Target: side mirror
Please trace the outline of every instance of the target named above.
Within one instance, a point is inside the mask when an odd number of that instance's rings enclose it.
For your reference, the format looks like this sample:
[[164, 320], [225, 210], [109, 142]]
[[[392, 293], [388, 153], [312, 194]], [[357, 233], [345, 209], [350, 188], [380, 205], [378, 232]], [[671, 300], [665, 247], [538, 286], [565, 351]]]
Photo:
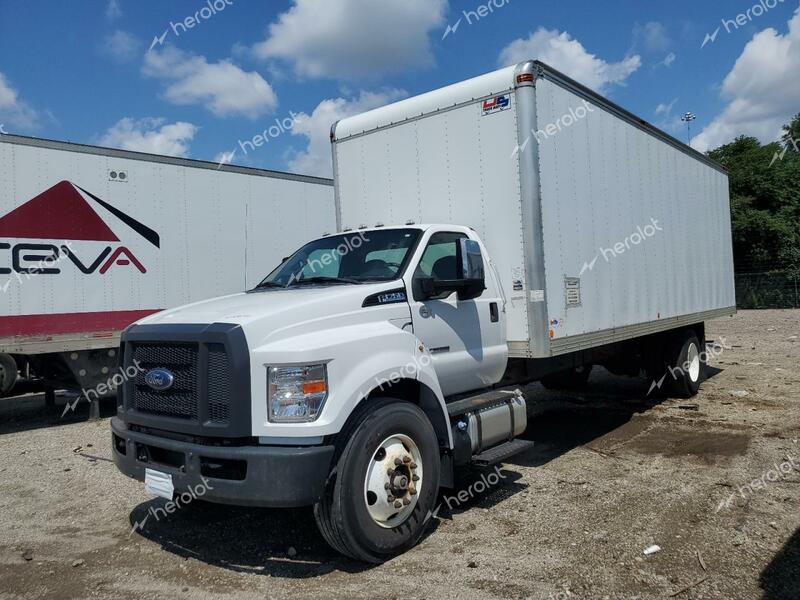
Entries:
[[475, 281], [480, 280], [482, 283], [485, 279], [484, 266], [480, 245], [477, 241], [465, 238], [458, 239], [457, 258], [460, 268], [460, 279]]
[[457, 292], [459, 300], [467, 300], [479, 297], [486, 288], [482, 253], [478, 241], [462, 238], [457, 241], [456, 255], [457, 273], [458, 279], [448, 280], [439, 280], [429, 277], [419, 279], [419, 289], [425, 299], [438, 296], [446, 292]]

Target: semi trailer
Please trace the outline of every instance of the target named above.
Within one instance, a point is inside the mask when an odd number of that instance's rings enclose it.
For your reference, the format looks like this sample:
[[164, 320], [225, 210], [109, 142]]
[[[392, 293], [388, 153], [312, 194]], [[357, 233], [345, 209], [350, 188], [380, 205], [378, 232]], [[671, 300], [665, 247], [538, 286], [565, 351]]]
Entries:
[[206, 501], [268, 507], [311, 506], [322, 537], [341, 553], [366, 562], [382, 562], [414, 546], [434, 513], [440, 487], [454, 488], [458, 469], [468, 464], [497, 465], [532, 446], [522, 437], [528, 420], [523, 385], [537, 380], [554, 389], [586, 386], [595, 364], [621, 375], [647, 375], [659, 389], [682, 397], [696, 394], [703, 377], [706, 320], [735, 313], [728, 179], [720, 165], [541, 62], [528, 61], [339, 121], [331, 129], [338, 234], [309, 241], [247, 292], [157, 313], [126, 328], [121, 343], [122, 367], [139, 362], [144, 373], [123, 384], [111, 428], [114, 460], [119, 470], [167, 498], [207, 481]]
[[33, 374], [47, 385], [51, 402], [53, 388], [84, 389], [88, 400], [112, 395], [121, 375], [117, 370], [120, 332], [130, 323], [159, 310], [238, 291], [258, 282], [265, 271], [309, 238], [335, 230], [333, 183], [327, 179], [12, 135], [0, 135], [0, 395], [9, 394], [20, 372]]

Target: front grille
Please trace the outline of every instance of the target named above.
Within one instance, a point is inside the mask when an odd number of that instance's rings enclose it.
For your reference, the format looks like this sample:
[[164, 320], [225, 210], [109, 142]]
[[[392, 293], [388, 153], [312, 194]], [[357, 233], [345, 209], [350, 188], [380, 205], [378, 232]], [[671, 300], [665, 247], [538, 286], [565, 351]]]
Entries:
[[230, 361], [223, 344], [208, 344], [208, 381], [207, 388], [209, 407], [209, 419], [215, 423], [228, 423], [230, 416], [230, 395], [232, 374]]
[[[143, 412], [193, 420], [197, 420], [199, 415], [198, 398], [198, 348], [196, 344], [136, 344], [134, 348], [133, 357], [140, 369], [134, 383], [134, 404], [136, 409]], [[145, 382], [145, 374], [153, 368], [165, 368], [171, 371], [175, 377], [175, 382], [170, 389], [163, 391], [152, 390]]]
[[[214, 424], [225, 425], [231, 421], [232, 364], [224, 344], [218, 343], [199, 344], [195, 343], [134, 343], [132, 356], [140, 368], [133, 387], [133, 407], [140, 412], [184, 419], [195, 422], [204, 419]], [[145, 382], [145, 374], [153, 368], [164, 368], [173, 373], [175, 380], [171, 388], [164, 391], [153, 390]], [[205, 353], [206, 369], [200, 374], [201, 354]]]
[[[122, 417], [130, 427], [141, 426], [152, 430], [212, 439], [245, 439], [252, 435], [250, 397], [250, 360], [247, 342], [240, 326], [222, 323], [213, 324], [135, 325], [128, 328], [122, 336], [121, 355], [126, 368], [139, 364], [139, 374], [121, 385], [119, 409]], [[172, 373], [174, 381], [168, 390], [155, 390], [146, 384], [145, 377], [152, 369], [165, 369]]]

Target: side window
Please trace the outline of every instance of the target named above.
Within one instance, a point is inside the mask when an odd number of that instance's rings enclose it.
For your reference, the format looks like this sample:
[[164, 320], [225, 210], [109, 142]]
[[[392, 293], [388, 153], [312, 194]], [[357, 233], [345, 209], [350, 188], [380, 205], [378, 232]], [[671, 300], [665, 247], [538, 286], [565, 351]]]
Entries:
[[417, 277], [431, 277], [437, 280], [452, 280], [458, 278], [457, 251], [457, 240], [468, 237], [462, 233], [440, 232], [432, 236], [422, 256], [417, 273]]

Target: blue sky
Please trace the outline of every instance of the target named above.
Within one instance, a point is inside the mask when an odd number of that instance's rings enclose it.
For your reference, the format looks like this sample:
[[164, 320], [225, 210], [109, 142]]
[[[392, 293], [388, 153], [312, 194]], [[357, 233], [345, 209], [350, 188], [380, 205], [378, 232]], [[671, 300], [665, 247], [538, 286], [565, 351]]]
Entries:
[[[295, 0], [264, 2], [241, 0], [203, 0], [176, 2], [120, 0], [0, 0], [0, 124], [5, 132], [213, 160], [229, 159], [237, 164], [329, 176], [328, 128], [335, 119], [486, 72], [523, 57], [540, 58], [685, 140], [679, 116], [688, 110], [696, 113], [694, 146], [706, 151], [744, 133], [769, 142], [800, 107], [800, 18], [797, 0], [736, 0], [724, 3], [698, 2], [491, 0], [482, 3], [456, 0]], [[277, 121], [283, 121], [258, 148], [246, 144]], [[187, 19], [197, 16], [195, 26], [184, 29]]]

